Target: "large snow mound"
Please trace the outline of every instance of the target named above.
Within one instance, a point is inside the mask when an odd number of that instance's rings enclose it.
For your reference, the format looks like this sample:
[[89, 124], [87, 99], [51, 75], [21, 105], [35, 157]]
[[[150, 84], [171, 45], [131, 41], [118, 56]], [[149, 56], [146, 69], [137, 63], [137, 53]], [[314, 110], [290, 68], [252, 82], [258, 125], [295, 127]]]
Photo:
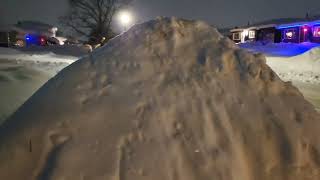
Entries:
[[133, 27], [127, 32], [113, 39], [109, 44], [87, 57], [76, 62], [63, 70], [43, 87], [16, 112], [0, 129], [0, 179], [18, 180], [25, 179], [54, 179], [135, 180], [207, 180], [211, 179], [230, 180], [252, 180], [261, 179], [284, 180], [319, 179], [320, 155], [320, 141], [319, 136], [320, 118], [314, 109], [290, 83], [285, 83], [266, 65], [264, 56], [250, 54], [238, 48], [229, 40], [221, 36], [217, 30], [202, 22], [184, 20], [173, 18], [161, 18]]
[[267, 63], [283, 80], [288, 81], [297, 81], [311, 83], [316, 84], [320, 84], [320, 47], [316, 47], [300, 55], [295, 56], [291, 57], [267, 57]]

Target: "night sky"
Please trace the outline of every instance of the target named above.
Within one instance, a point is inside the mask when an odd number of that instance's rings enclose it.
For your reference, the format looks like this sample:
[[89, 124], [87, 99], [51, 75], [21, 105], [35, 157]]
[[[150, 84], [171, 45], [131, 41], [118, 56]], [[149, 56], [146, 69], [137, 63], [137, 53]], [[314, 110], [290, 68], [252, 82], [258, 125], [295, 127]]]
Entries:
[[[182, 17], [190, 19], [197, 19], [204, 20], [211, 24], [221, 27], [229, 27], [239, 25], [245, 25], [249, 20], [251, 23], [274, 18], [295, 17], [304, 17], [307, 11], [311, 14], [320, 14], [320, 0], [134, 0], [132, 10], [136, 16], [137, 21], [140, 22], [159, 16], [173, 16]], [[0, 0], [0, 24], [10, 24], [14, 23], [18, 20], [37, 20], [57, 25], [57, 18], [65, 13], [67, 8], [66, 4], [67, 0]]]

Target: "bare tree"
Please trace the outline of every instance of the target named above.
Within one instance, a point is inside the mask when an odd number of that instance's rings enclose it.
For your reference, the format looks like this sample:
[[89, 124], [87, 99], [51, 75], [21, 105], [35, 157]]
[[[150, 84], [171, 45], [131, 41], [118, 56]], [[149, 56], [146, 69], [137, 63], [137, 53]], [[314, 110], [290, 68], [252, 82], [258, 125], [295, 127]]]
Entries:
[[109, 39], [109, 38], [113, 37], [115, 33], [113, 32], [111, 27], [113, 18], [115, 14], [120, 8], [129, 4], [130, 0], [69, 0], [70, 6], [70, 10], [67, 15], [60, 18], [61, 22], [66, 26], [71, 28], [75, 32], [80, 35], [87, 38], [91, 44], [98, 43], [103, 38]]

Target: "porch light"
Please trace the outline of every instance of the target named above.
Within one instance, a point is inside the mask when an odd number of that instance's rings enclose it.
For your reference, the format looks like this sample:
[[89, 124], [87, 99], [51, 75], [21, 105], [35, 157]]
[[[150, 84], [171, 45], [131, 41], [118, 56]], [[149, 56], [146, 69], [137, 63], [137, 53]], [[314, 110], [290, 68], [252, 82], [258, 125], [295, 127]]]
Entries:
[[293, 32], [287, 32], [286, 35], [287, 38], [292, 38], [293, 36]]

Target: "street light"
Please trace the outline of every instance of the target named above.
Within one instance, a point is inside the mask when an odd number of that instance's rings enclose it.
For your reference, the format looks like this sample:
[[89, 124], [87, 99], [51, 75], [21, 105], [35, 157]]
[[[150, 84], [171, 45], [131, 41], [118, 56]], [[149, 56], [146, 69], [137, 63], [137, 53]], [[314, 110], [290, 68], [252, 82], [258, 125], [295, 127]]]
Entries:
[[133, 16], [127, 11], [123, 11], [119, 13], [119, 20], [121, 24], [124, 28], [124, 30], [127, 30], [128, 26], [132, 23], [133, 19]]

